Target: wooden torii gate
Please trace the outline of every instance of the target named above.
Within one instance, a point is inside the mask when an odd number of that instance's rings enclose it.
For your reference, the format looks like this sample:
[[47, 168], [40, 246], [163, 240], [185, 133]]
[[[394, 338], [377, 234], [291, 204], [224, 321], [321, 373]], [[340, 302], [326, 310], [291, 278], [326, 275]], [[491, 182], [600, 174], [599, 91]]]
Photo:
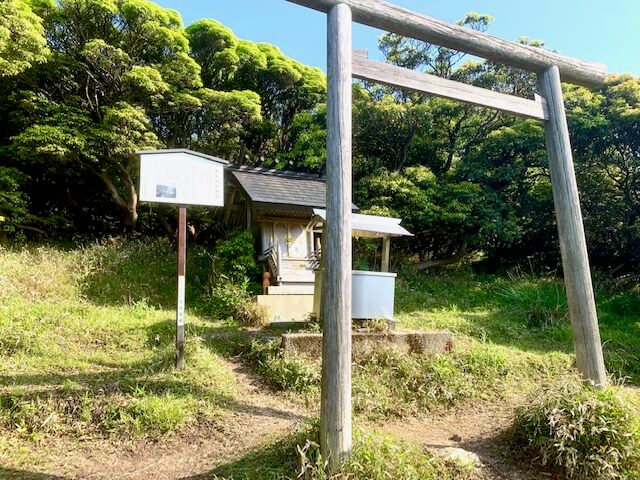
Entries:
[[[545, 50], [511, 42], [434, 19], [379, 0], [287, 0], [328, 14], [327, 99], [327, 218], [324, 259], [325, 263], [323, 299], [324, 318], [320, 439], [323, 456], [329, 460], [330, 470], [336, 471], [348, 456], [352, 448], [351, 390], [351, 267], [352, 131], [352, 77], [461, 101], [543, 121], [565, 281], [578, 370], [585, 379], [601, 387], [607, 383], [580, 206], [560, 80], [593, 88], [602, 83], [606, 74], [606, 66], [573, 59]], [[474, 55], [536, 73], [538, 77], [538, 94], [533, 101], [370, 60], [360, 55], [352, 56], [352, 21]]]

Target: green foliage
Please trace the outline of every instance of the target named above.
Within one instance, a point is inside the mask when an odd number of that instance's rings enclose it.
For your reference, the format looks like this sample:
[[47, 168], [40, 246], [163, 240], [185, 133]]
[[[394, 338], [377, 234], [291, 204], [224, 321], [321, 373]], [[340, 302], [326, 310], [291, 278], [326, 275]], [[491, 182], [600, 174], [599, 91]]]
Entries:
[[295, 356], [285, 356], [277, 340], [269, 342], [254, 341], [251, 345], [248, 355], [249, 360], [253, 363], [258, 373], [273, 387], [282, 390], [289, 390], [302, 393], [316, 391], [319, 385], [320, 373], [317, 365]]
[[587, 229], [595, 263], [614, 269], [619, 273], [636, 271], [640, 261], [640, 208], [640, 141], [637, 133], [640, 126], [640, 79], [629, 75], [611, 75], [603, 86], [593, 92], [577, 87], [567, 87], [568, 116], [572, 130], [572, 141], [577, 153], [577, 169], [584, 182], [584, 189], [587, 193], [583, 202]]
[[582, 387], [576, 382], [544, 391], [532, 406], [521, 409], [518, 413], [512, 429], [514, 446], [534, 462], [544, 466], [560, 470], [566, 478], [573, 479], [595, 478], [602, 479], [614, 479], [635, 478], [640, 472], [640, 426], [637, 409], [625, 401], [615, 389], [609, 388], [601, 391], [590, 387]]
[[27, 199], [25, 194], [21, 187], [25, 180], [25, 176], [18, 170], [14, 168], [0, 167], [0, 240], [8, 234], [16, 232], [16, 226], [29, 217]]
[[251, 292], [257, 288], [257, 283], [254, 281], [260, 271], [254, 257], [254, 240], [250, 231], [240, 229], [231, 232], [226, 238], [217, 242], [213, 259], [212, 285], [207, 298], [207, 303], [213, 314], [219, 318], [231, 317], [244, 326], [264, 326], [268, 320], [268, 313], [265, 307], [256, 303], [251, 298]]
[[[294, 133], [289, 133], [291, 121], [299, 113], [309, 111], [324, 99], [324, 77], [321, 72], [292, 61], [273, 46], [241, 41], [216, 21], [202, 21], [185, 30], [179, 14], [145, 0], [110, 1], [98, 0], [66, 0], [58, 3], [32, 1], [34, 14], [26, 1], [4, 1], [0, 26], [0, 61], [6, 63], [3, 73], [12, 76], [0, 84], [0, 155], [4, 164], [27, 175], [19, 188], [30, 201], [28, 223], [56, 216], [64, 226], [102, 234], [120, 231], [122, 223], [130, 233], [138, 222], [137, 179], [138, 166], [135, 151], [153, 148], [185, 147], [242, 161], [288, 152], [295, 142]], [[58, 233], [65, 233], [58, 223], [48, 223]], [[46, 64], [41, 64], [49, 50], [52, 54]], [[296, 128], [295, 137], [304, 133]]]
[[16, 75], [39, 63], [43, 62], [47, 59], [49, 52], [46, 42], [42, 19], [33, 12], [28, 1], [20, 0], [5, 0], [0, 5], [0, 78]]
[[250, 280], [251, 277], [256, 275], [258, 268], [254, 256], [254, 241], [253, 236], [249, 230], [239, 229], [230, 233], [226, 239], [217, 241], [214, 258], [215, 274], [220, 276], [234, 283], [243, 284]]
[[463, 480], [472, 478], [472, 470], [455, 463], [445, 463], [435, 458], [418, 445], [412, 443], [399, 441], [374, 431], [367, 431], [356, 429], [352, 454], [339, 473], [332, 475], [326, 473], [324, 460], [320, 454], [318, 440], [318, 428], [314, 427], [291, 434], [274, 444], [254, 450], [231, 463], [213, 470], [214, 479], [225, 480], [292, 480], [296, 478], [306, 480], [380, 480], [392, 478], [412, 480]]
[[[217, 425], [222, 408], [235, 397], [235, 380], [218, 356], [212, 344], [204, 340], [213, 331], [231, 328], [199, 317], [190, 307], [187, 313], [186, 370], [176, 371], [173, 367], [175, 351], [175, 278], [169, 271], [175, 267], [175, 255], [167, 242], [139, 240], [94, 245], [67, 251], [50, 247], [18, 251], [0, 250], [0, 375], [9, 380], [0, 387], [0, 433], [34, 439], [54, 435], [83, 438], [104, 437], [156, 437], [198, 424]], [[193, 267], [189, 271], [197, 285], [198, 253], [189, 256]], [[166, 292], [161, 285], [155, 292], [153, 284], [162, 284], [166, 280], [171, 287]], [[130, 296], [122, 295], [130, 287]]]
[[[294, 124], [296, 116], [311, 111], [323, 101], [326, 89], [325, 78], [320, 70], [303, 65], [285, 56], [277, 47], [263, 43], [254, 43], [238, 39], [229, 28], [212, 19], [202, 19], [186, 28], [191, 44], [191, 54], [202, 67], [202, 76], [205, 87], [218, 90], [251, 90], [259, 95], [262, 117], [256, 124], [250, 126], [243, 141], [248, 148], [243, 153], [242, 161], [280, 165], [275, 155], [285, 155], [289, 159], [296, 159], [301, 168], [308, 168], [307, 160], [300, 157], [300, 150], [307, 149], [303, 145], [309, 141], [304, 131]], [[296, 153], [289, 153], [295, 148]]]
[[422, 258], [449, 257], [468, 249], [472, 250], [486, 244], [487, 238], [503, 234], [498, 229], [502, 223], [498, 213], [493, 209], [494, 197], [483, 189], [480, 184], [469, 182], [456, 182], [436, 177], [431, 170], [423, 166], [405, 167], [402, 172], [391, 172], [385, 169], [378, 170], [360, 180], [356, 188], [357, 195], [367, 198], [367, 203], [359, 204], [368, 210], [381, 209], [390, 215], [403, 219], [403, 224], [416, 235], [408, 241], [398, 243], [406, 246], [409, 251], [417, 253]]
[[207, 296], [206, 302], [209, 309], [216, 318], [223, 319], [231, 318], [241, 325], [249, 327], [260, 327], [268, 324], [268, 311], [265, 306], [257, 304], [248, 291], [246, 283], [239, 284], [235, 284], [227, 280], [222, 280], [214, 285]]

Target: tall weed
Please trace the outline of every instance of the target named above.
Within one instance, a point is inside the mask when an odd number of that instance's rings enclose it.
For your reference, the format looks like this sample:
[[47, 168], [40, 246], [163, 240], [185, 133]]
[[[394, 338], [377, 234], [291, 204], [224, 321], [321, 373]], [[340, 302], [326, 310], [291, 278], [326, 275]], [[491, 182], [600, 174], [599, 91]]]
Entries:
[[612, 388], [598, 390], [575, 381], [544, 391], [531, 406], [519, 410], [512, 428], [514, 446], [535, 463], [559, 470], [567, 479], [596, 479], [607, 480], [640, 478], [640, 422], [637, 409], [627, 402]]

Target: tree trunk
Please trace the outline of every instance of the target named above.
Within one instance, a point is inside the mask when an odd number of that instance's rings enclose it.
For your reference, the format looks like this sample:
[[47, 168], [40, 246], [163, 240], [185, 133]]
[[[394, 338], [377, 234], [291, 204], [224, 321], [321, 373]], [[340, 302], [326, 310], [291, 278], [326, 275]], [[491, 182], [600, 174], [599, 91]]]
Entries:
[[103, 182], [110, 194], [111, 198], [115, 205], [119, 207], [124, 212], [123, 221], [125, 228], [125, 232], [132, 233], [134, 229], [138, 216], [137, 212], [138, 196], [136, 186], [130, 174], [123, 166], [118, 164], [118, 168], [120, 171], [120, 178], [124, 185], [128, 194], [125, 199], [105, 170], [98, 170], [92, 166], [88, 166], [91, 172], [95, 174]]
[[414, 264], [414, 269], [418, 271], [428, 270], [426, 269], [440, 267], [457, 263], [462, 260], [467, 253], [466, 244], [461, 248], [461, 250], [454, 255], [446, 258], [429, 260], [430, 261], [421, 262], [415, 265]]

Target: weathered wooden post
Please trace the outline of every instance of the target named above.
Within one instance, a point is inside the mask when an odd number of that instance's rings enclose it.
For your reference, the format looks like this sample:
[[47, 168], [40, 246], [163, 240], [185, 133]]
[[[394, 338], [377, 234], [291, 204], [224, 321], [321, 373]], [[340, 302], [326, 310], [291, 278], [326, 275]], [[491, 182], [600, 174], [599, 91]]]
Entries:
[[538, 75], [538, 88], [540, 93], [546, 100], [549, 118], [545, 122], [545, 135], [553, 193], [567, 297], [572, 328], [577, 367], [580, 373], [588, 380], [599, 386], [605, 385], [607, 381], [589, 265], [583, 224], [564, 104], [559, 70], [557, 66], [552, 66]]
[[382, 246], [381, 269], [382, 272], [389, 272], [390, 258], [390, 245], [391, 241], [390, 237], [384, 237], [383, 240]]
[[180, 206], [178, 213], [178, 239], [177, 268], [177, 297], [176, 320], [176, 369], [184, 369], [185, 320], [185, 286], [186, 254], [186, 207]]
[[352, 172], [351, 144], [352, 128], [352, 78], [351, 74], [352, 24], [351, 10], [347, 5], [339, 3], [328, 10], [327, 99], [327, 198], [326, 202], [327, 218], [325, 230], [326, 240], [322, 255], [325, 261], [322, 296], [323, 335], [322, 378], [320, 437], [321, 450], [331, 472], [336, 472], [350, 453], [352, 446], [351, 369], [351, 279], [352, 263], [351, 242]]

